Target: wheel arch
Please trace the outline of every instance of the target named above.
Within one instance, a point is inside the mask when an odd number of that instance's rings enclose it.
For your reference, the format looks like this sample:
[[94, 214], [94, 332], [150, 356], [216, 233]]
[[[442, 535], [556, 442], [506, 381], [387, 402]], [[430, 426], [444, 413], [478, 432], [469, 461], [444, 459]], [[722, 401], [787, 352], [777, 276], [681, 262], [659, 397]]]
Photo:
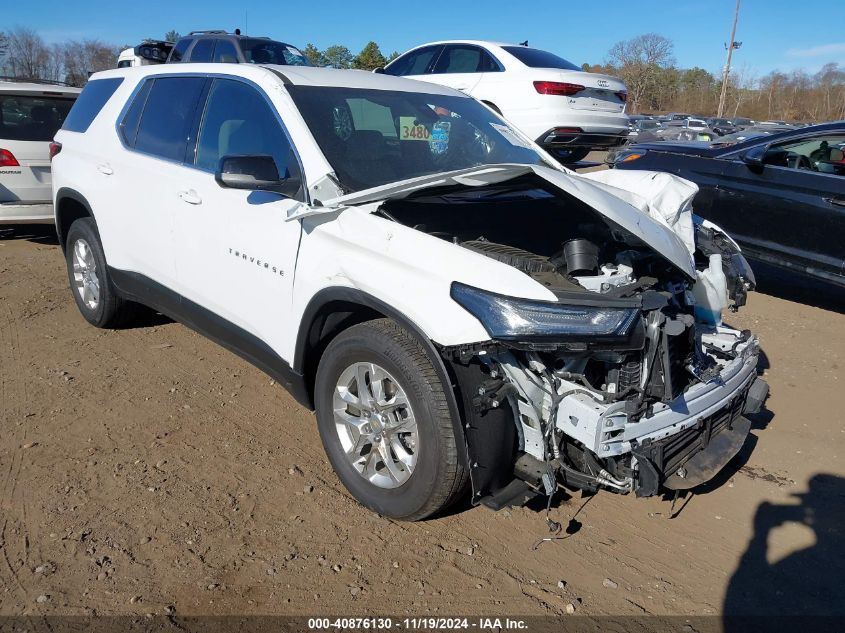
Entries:
[[55, 219], [56, 229], [60, 245], [63, 252], [65, 251], [68, 233], [73, 222], [84, 217], [91, 217], [96, 222], [92, 209], [86, 198], [81, 194], [75, 190], [64, 187], [58, 190], [55, 200]]
[[[388, 304], [358, 289], [345, 287], [331, 287], [319, 291], [309, 302], [302, 316], [296, 342], [293, 367], [304, 376], [310, 402], [314, 402], [314, 386], [317, 368], [325, 348], [339, 334], [352, 325], [381, 318], [388, 318], [399, 324], [417, 339], [427, 354], [444, 388], [456, 438], [460, 438], [466, 449], [466, 441], [463, 429], [461, 411], [458, 405], [455, 390], [455, 381], [435, 344], [416, 323]], [[467, 462], [466, 450], [459, 452], [461, 461]]]

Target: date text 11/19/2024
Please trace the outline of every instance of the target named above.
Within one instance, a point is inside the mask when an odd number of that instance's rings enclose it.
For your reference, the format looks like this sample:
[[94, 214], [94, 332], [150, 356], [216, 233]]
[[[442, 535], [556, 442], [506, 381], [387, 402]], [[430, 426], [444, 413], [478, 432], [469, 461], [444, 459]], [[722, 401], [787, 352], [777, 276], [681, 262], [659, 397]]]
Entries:
[[395, 619], [387, 617], [351, 617], [347, 618], [308, 618], [308, 630], [317, 630], [356, 631], [360, 630], [381, 631], [406, 629], [406, 630], [436, 631], [459, 630], [499, 631], [508, 630], [527, 630], [527, 623], [521, 619], [489, 617], [468, 618], [464, 617], [408, 617]]

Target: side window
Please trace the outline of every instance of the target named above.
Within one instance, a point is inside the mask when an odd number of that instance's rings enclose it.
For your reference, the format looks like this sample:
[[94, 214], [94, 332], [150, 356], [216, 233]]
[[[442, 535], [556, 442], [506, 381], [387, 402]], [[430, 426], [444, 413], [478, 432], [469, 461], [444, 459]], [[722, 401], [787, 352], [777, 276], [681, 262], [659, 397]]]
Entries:
[[203, 62], [212, 62], [215, 40], [211, 39], [199, 39], [191, 51], [190, 60], [192, 63]]
[[141, 88], [136, 94], [120, 126], [121, 134], [125, 143], [130, 147], [134, 148], [142, 113], [153, 82], [148, 80], [144, 82]]
[[193, 40], [192, 38], [184, 38], [179, 40], [175, 47], [173, 49], [168, 60], [170, 62], [181, 62], [190, 45]]
[[366, 131], [375, 131], [387, 138], [398, 138], [392, 112], [390, 108], [363, 98], [346, 99], [352, 121], [352, 126], [355, 132]]
[[503, 67], [496, 59], [493, 55], [484, 49], [480, 49], [481, 60], [479, 61], [478, 72], [499, 72], [503, 71]]
[[842, 176], [845, 176], [845, 158], [842, 154], [845, 150], [845, 136], [837, 135], [815, 136], [787, 142], [772, 146], [765, 154], [764, 164]]
[[440, 46], [429, 46], [409, 53], [400, 57], [395, 60], [385, 68], [385, 74], [397, 76], [418, 75], [425, 74], [431, 64], [436, 57], [438, 52], [444, 47]]
[[155, 79], [149, 92], [138, 129], [135, 145], [136, 150], [167, 159], [181, 162], [185, 160], [187, 141], [194, 118], [196, 106], [205, 83], [205, 78], [191, 77], [160, 77]]
[[227, 40], [218, 40], [215, 49], [213, 60], [214, 62], [225, 63], [239, 63], [237, 52], [233, 44]]
[[122, 82], [122, 78], [104, 79], [90, 81], [79, 96], [65, 119], [61, 129], [74, 132], [85, 132], [103, 107]]
[[291, 146], [270, 105], [256, 89], [239, 81], [216, 78], [209, 94], [197, 145], [195, 162], [198, 167], [210, 171], [216, 171], [221, 158], [227, 155], [269, 155], [274, 158], [280, 177], [290, 176], [288, 169], [298, 169], [292, 154]]
[[437, 74], [460, 73], [475, 73], [484, 71], [484, 66], [482, 54], [484, 52], [479, 48], [475, 46], [465, 45], [447, 45], [436, 64], [433, 72]]

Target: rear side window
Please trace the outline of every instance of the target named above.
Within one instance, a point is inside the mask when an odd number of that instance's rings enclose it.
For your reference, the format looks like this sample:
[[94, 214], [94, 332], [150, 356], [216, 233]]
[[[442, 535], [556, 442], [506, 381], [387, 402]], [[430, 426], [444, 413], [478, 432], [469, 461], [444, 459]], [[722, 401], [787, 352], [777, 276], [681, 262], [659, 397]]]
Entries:
[[420, 75], [425, 73], [443, 46], [439, 45], [426, 47], [411, 52], [398, 58], [385, 68], [385, 74], [397, 76]]
[[502, 48], [527, 66], [534, 68], [549, 68], [582, 71], [580, 67], [567, 60], [547, 51], [520, 46], [503, 46]]
[[173, 49], [171, 53], [168, 62], [181, 62], [191, 43], [193, 41], [192, 38], [186, 38], [179, 40]]
[[154, 80], [149, 92], [138, 129], [135, 145], [136, 150], [166, 159], [180, 162], [184, 162], [187, 143], [197, 104], [206, 80], [199, 77], [161, 77]]
[[213, 61], [221, 63], [235, 63], [239, 62], [236, 49], [230, 41], [226, 40], [218, 40], [215, 49]]
[[121, 124], [121, 134], [126, 144], [130, 147], [134, 147], [138, 129], [144, 107], [153, 82], [151, 81], [145, 81], [142, 87], [136, 94]]
[[79, 96], [67, 116], [61, 129], [74, 132], [85, 132], [106, 103], [124, 80], [121, 78], [91, 80]]
[[74, 102], [73, 98], [65, 99], [48, 97], [22, 96], [0, 93], [0, 139], [26, 141], [50, 141], [64, 122]]
[[477, 46], [465, 45], [447, 45], [436, 64], [433, 72], [437, 74], [452, 73], [470, 73], [493, 72], [499, 70], [499, 66], [487, 52]]
[[191, 51], [190, 62], [211, 62], [213, 54], [215, 41], [212, 39], [204, 39], [197, 42]]
[[211, 172], [217, 170], [221, 158], [227, 155], [269, 155], [274, 158], [279, 174], [284, 178], [292, 158], [290, 144], [270, 105], [256, 89], [241, 82], [223, 79], [216, 79], [209, 94], [197, 147], [196, 165]]

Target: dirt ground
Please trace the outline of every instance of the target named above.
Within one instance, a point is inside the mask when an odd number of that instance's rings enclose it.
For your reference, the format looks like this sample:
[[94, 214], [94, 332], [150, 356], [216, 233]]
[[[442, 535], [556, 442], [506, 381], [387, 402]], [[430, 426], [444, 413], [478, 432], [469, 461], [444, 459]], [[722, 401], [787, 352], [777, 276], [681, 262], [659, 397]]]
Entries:
[[522, 508], [496, 513], [464, 504], [446, 516], [414, 524], [391, 522], [359, 507], [339, 483], [324, 456], [313, 417], [261, 372], [178, 324], [161, 319], [133, 329], [102, 331], [86, 325], [73, 303], [60, 250], [49, 227], [0, 228], [0, 614], [465, 614], [564, 615], [571, 604], [577, 614], [719, 614], [730, 601], [759, 592], [783, 560], [799, 561], [841, 560], [841, 548], [832, 546], [845, 495], [845, 383], [845, 314], [757, 293], [730, 322], [757, 332], [766, 356], [760, 364], [772, 388], [767, 413], [755, 417], [752, 435], [741, 454], [710, 487], [678, 501], [674, 518], [669, 518], [670, 500], [610, 494], [560, 499], [551, 517], [571, 527], [569, 538], [535, 544], [549, 534], [542, 510]]

